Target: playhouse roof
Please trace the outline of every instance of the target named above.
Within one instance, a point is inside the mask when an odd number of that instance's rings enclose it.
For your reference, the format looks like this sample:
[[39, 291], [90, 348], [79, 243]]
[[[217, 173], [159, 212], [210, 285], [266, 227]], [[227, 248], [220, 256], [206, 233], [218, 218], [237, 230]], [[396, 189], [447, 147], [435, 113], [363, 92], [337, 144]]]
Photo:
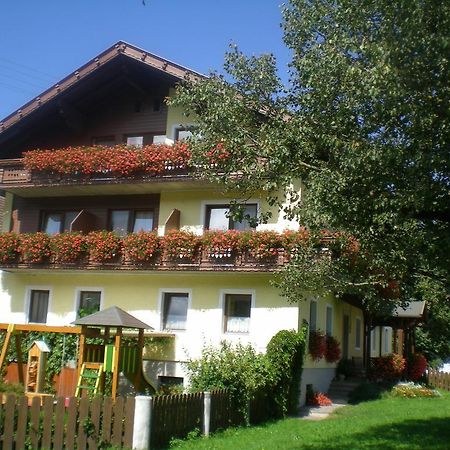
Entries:
[[79, 325], [104, 326], [143, 329], [153, 329], [153, 328], [115, 305], [111, 307], [78, 319], [72, 323]]

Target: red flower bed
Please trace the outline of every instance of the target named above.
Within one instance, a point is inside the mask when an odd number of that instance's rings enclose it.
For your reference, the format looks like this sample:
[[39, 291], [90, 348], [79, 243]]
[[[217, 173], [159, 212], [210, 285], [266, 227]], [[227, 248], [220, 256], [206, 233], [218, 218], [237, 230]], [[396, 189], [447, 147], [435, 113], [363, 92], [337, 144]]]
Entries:
[[141, 148], [128, 146], [124, 144], [111, 147], [98, 146], [84, 147], [70, 147], [62, 149], [48, 150], [36, 150], [25, 152], [23, 158], [25, 168], [31, 171], [44, 171], [62, 174], [83, 174], [88, 175], [92, 174], [111, 173], [117, 176], [127, 176], [137, 173], [145, 173], [156, 175], [177, 168], [187, 168], [190, 156], [186, 143], [177, 143], [173, 146], [152, 144]]
[[163, 246], [166, 252], [167, 256], [178, 259], [193, 259], [197, 252], [201, 242], [201, 239], [193, 233], [181, 231], [171, 231], [163, 237]]
[[421, 379], [427, 369], [428, 363], [426, 359], [422, 354], [418, 353], [414, 353], [408, 358], [406, 366], [406, 374], [408, 379], [415, 382]]
[[120, 254], [122, 246], [122, 242], [119, 236], [112, 232], [104, 231], [93, 231], [88, 234], [86, 238], [87, 246], [90, 257], [91, 260], [95, 262], [106, 262], [110, 261], [118, 255]]
[[60, 263], [75, 262], [79, 260], [87, 250], [86, 236], [78, 232], [56, 234], [50, 238], [50, 247], [55, 261]]
[[376, 380], [380, 379], [386, 381], [393, 382], [397, 381], [401, 378], [406, 366], [406, 361], [401, 355], [393, 353], [391, 354], [371, 359], [371, 366], [369, 374], [369, 378]]
[[19, 238], [17, 234], [12, 232], [9, 232], [0, 234], [0, 262], [6, 263], [15, 261], [19, 253]]
[[125, 255], [133, 262], [150, 262], [154, 256], [160, 252], [161, 248], [161, 241], [155, 232], [146, 232], [142, 231], [135, 234], [130, 234], [123, 238], [123, 250]]
[[50, 244], [50, 238], [46, 233], [38, 232], [37, 233], [21, 234], [19, 238], [19, 248], [22, 261], [26, 263], [42, 263], [46, 261], [51, 255]]
[[334, 363], [340, 360], [341, 354], [340, 346], [338, 340], [336, 339], [332, 336], [326, 336], [326, 348], [325, 357], [326, 361], [330, 363]]
[[217, 258], [229, 257], [233, 256], [236, 252], [241, 250], [241, 232], [234, 230], [228, 230], [226, 231], [207, 231], [202, 237], [202, 244], [206, 249], [210, 257]]
[[318, 330], [316, 331], [310, 331], [309, 338], [309, 343], [308, 347], [309, 353], [312, 359], [316, 361], [320, 360], [322, 358], [326, 355], [327, 347], [327, 343], [326, 338], [323, 332]]

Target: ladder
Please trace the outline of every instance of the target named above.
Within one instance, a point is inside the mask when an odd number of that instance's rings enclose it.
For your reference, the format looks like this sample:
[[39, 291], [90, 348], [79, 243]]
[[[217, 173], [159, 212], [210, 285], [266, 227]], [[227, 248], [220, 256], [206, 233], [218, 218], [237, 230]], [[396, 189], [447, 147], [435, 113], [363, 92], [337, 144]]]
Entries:
[[87, 392], [88, 396], [94, 396], [99, 391], [100, 382], [103, 372], [103, 364], [99, 363], [83, 363], [79, 376], [78, 382], [75, 393], [75, 397], [81, 397], [83, 391]]

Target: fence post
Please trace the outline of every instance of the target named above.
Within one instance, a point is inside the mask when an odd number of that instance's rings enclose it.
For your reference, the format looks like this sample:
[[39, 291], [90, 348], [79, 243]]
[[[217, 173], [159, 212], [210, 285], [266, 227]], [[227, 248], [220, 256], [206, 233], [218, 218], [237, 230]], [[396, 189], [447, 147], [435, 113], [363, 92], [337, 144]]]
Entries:
[[151, 426], [152, 408], [153, 400], [151, 396], [135, 396], [135, 406], [133, 430], [132, 448], [136, 450], [146, 450], [150, 449]]
[[208, 436], [209, 436], [210, 430], [211, 407], [211, 393], [209, 392], [204, 392], [204, 396], [203, 415], [203, 435]]

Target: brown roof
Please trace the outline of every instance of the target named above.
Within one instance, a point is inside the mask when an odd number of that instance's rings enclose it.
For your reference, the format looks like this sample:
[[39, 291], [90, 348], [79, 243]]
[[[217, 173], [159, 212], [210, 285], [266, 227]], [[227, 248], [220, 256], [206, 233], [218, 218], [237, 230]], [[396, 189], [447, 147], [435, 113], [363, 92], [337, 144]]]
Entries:
[[160, 57], [137, 47], [122, 41], [118, 42], [63, 79], [23, 106], [0, 122], [0, 134], [33, 112], [39, 109], [52, 100], [69, 89], [81, 80], [88, 77], [109, 62], [119, 57], [124, 56], [141, 63], [154, 69], [162, 74], [165, 74], [176, 81], [180, 81], [187, 78], [195, 79], [204, 77], [204, 75]]
[[106, 326], [141, 329], [153, 329], [152, 327], [145, 323], [118, 307], [114, 306], [76, 320], [73, 323], [77, 325]]

